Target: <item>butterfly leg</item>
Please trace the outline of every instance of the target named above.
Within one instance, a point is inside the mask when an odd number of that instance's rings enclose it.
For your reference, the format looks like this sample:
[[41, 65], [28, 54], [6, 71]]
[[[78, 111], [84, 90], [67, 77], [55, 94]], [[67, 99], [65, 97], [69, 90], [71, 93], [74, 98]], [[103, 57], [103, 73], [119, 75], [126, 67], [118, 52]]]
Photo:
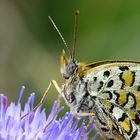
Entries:
[[82, 113], [77, 113], [78, 116], [88, 116], [89, 118], [89, 120], [86, 126], [86, 129], [83, 133], [81, 137], [81, 140], [85, 139], [84, 138], [84, 135], [88, 132], [86, 131], [92, 127], [91, 125], [94, 119], [95, 115], [94, 113], [88, 113], [80, 112]]
[[93, 121], [95, 116], [94, 115], [96, 114], [92, 113], [87, 113], [81, 112], [83, 113], [78, 113], [75, 115], [82, 116], [88, 116], [89, 117], [89, 121], [87, 125], [87, 129]]
[[[54, 112], [53, 116], [49, 122], [47, 123], [43, 129], [44, 133], [46, 129], [49, 125], [50, 125], [55, 118], [57, 114], [57, 112], [60, 107], [61, 100], [60, 100], [62, 96], [59, 96], [58, 95], [58, 100], [57, 98], [58, 103], [56, 107], [56, 111]], [[61, 91], [56, 81], [54, 79], [53, 81], [53, 85], [54, 83], [55, 87], [59, 93], [61, 95]], [[62, 89], [63, 91], [63, 87], [62, 85]]]
[[92, 113], [80, 112], [81, 113], [76, 113], [77, 116], [94, 116], [94, 113]]
[[[29, 115], [30, 113], [36, 111], [37, 108], [45, 102], [47, 96], [50, 89], [53, 84], [54, 86], [61, 96], [61, 90], [56, 81], [54, 80], [52, 80], [49, 84], [49, 85], [44, 94], [43, 95], [43, 96], [40, 101], [31, 111], [31, 112], [27, 113], [22, 116], [21, 115], [21, 119], [22, 119]], [[57, 109], [58, 109], [60, 105], [58, 106], [57, 105]], [[60, 104], [60, 101], [59, 100], [61, 99], [58, 99], [59, 103]]]
[[46, 129], [49, 125], [50, 125], [55, 118], [57, 114], [57, 112], [60, 107], [60, 102], [61, 104], [60, 98], [59, 96], [57, 100], [58, 102], [58, 103], [56, 107], [56, 109], [51, 119], [50, 121], [49, 119], [49, 121], [45, 126], [43, 129], [44, 133]]

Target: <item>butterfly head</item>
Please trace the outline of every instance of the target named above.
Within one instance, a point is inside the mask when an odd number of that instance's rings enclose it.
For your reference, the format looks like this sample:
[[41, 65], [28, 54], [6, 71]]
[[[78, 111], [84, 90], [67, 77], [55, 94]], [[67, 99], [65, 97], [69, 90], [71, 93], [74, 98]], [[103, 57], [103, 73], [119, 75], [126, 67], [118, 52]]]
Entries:
[[75, 15], [74, 31], [73, 42], [73, 47], [71, 52], [64, 38], [59, 30], [51, 17], [49, 15], [49, 18], [53, 25], [56, 30], [61, 38], [67, 50], [68, 54], [68, 57], [64, 50], [62, 51], [61, 60], [61, 66], [60, 71], [62, 75], [65, 79], [69, 79], [76, 71], [78, 66], [78, 63], [75, 58], [75, 52], [76, 40], [77, 28], [77, 24], [78, 20], [77, 19], [80, 14], [80, 11], [78, 10], [76, 10]]
[[61, 60], [60, 65], [61, 63], [60, 71], [62, 75], [65, 79], [69, 79], [69, 77], [73, 76], [76, 71], [78, 67], [78, 63], [76, 59], [72, 58], [71, 56], [67, 56], [67, 55], [63, 49], [61, 56], [61, 58], [60, 62]]

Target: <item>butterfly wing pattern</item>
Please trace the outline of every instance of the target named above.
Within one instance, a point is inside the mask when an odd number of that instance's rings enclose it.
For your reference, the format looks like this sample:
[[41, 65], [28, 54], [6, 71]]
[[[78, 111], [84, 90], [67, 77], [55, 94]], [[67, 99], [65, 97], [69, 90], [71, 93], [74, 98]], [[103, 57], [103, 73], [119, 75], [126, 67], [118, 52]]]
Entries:
[[88, 71], [87, 72], [87, 76], [86, 74], [85, 78], [87, 81], [87, 89], [89, 94], [94, 100], [95, 105], [94, 106], [94, 111], [96, 118], [96, 126], [99, 131], [100, 132], [108, 139], [116, 139], [121, 140], [119, 139], [134, 140], [132, 139], [138, 140], [140, 137], [140, 63], [126, 62], [114, 62], [106, 64], [107, 63], [94, 67]]
[[93, 112], [95, 115], [95, 126], [97, 130], [102, 136], [108, 140], [139, 140], [140, 136], [140, 63], [131, 61], [107, 61], [86, 65], [79, 64], [77, 69], [74, 75], [67, 79], [63, 91], [63, 96], [70, 109], [72, 113], [85, 113], [85, 112], [89, 113]]

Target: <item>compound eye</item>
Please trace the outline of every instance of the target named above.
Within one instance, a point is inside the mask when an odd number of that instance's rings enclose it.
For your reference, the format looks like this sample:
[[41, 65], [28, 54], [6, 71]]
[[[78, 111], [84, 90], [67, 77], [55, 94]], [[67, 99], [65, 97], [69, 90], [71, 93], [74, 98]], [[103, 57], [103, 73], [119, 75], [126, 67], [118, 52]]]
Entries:
[[67, 65], [66, 64], [64, 68], [61, 72], [62, 76], [66, 79], [68, 79], [74, 74], [77, 69], [78, 66], [76, 62], [74, 61], [70, 61]]
[[77, 68], [77, 63], [74, 61], [70, 61], [67, 67], [67, 72], [70, 76], [74, 74], [74, 73]]

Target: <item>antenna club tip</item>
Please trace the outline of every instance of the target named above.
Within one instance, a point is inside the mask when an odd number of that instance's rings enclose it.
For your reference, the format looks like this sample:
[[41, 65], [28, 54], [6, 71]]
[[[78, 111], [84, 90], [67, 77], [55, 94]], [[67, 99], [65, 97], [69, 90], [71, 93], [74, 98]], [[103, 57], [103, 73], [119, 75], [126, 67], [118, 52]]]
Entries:
[[76, 10], [75, 15], [78, 16], [80, 15], [80, 11], [78, 10]]

